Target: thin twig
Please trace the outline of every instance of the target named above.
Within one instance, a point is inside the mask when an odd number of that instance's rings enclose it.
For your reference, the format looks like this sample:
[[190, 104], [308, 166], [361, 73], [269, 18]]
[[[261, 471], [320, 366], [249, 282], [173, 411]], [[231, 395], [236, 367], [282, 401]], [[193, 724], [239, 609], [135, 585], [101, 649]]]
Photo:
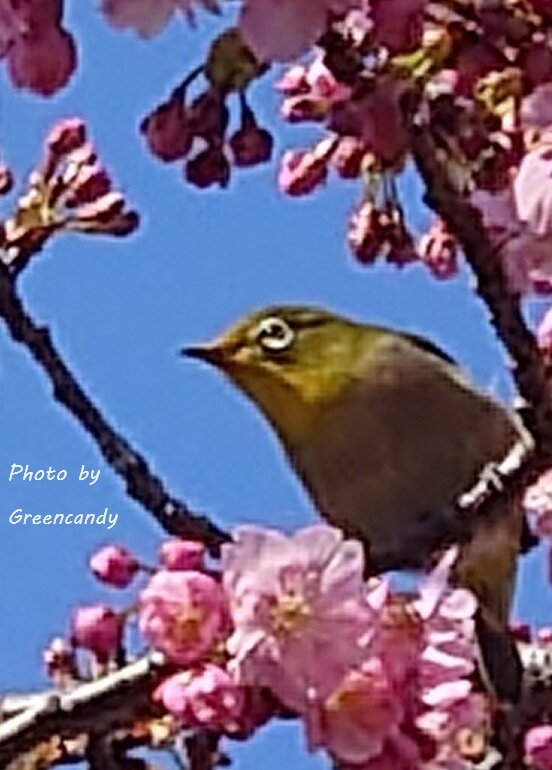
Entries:
[[221, 544], [228, 539], [228, 535], [207, 518], [191, 511], [187, 505], [169, 494], [160, 479], [152, 472], [143, 456], [135, 449], [110, 425], [99, 410], [92, 402], [65, 363], [55, 346], [48, 328], [36, 324], [24, 307], [6, 267], [0, 263], [0, 317], [4, 320], [13, 339], [26, 347], [47, 375], [52, 386], [54, 398], [61, 404], [65, 406], [95, 441], [103, 456], [115, 472], [124, 480], [127, 494], [151, 513], [164, 530], [171, 534], [203, 542], [213, 557], [218, 555]]

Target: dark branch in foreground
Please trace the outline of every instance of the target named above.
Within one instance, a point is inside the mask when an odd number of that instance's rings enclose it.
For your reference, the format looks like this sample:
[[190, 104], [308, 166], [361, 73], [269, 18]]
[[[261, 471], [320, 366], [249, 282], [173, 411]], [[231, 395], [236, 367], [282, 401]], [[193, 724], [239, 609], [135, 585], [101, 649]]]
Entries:
[[[81, 734], [90, 734], [92, 724], [96, 734], [107, 735], [123, 727], [131, 727], [134, 721], [152, 714], [151, 692], [163, 669], [163, 660], [158, 654], [143, 658], [97, 680], [81, 684], [67, 693], [48, 691], [42, 695], [36, 694], [31, 695], [31, 705], [0, 723], [0, 767], [7, 768], [12, 761], [42, 742], [57, 737], [65, 739], [75, 739]], [[4, 710], [4, 701], [9, 712], [9, 696], [0, 701], [0, 718]], [[23, 703], [24, 696], [13, 696], [19, 698]]]
[[160, 479], [153, 474], [144, 458], [118, 433], [110, 425], [86, 394], [66, 365], [55, 347], [48, 329], [37, 325], [26, 310], [16, 292], [13, 281], [6, 267], [0, 263], [0, 317], [4, 320], [13, 339], [26, 347], [47, 375], [52, 385], [54, 398], [66, 407], [96, 442], [105, 460], [124, 481], [128, 495], [150, 512], [167, 533], [181, 537], [202, 541], [213, 556], [218, 555], [222, 543], [228, 540], [228, 535], [208, 519], [191, 511], [185, 503], [171, 496], [165, 489]]

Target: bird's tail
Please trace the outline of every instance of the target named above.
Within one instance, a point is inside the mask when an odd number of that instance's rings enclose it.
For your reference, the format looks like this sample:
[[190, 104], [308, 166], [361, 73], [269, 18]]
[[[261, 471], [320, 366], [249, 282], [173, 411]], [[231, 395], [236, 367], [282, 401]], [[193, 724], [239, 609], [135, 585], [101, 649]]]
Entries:
[[470, 541], [462, 549], [456, 572], [457, 582], [473, 591], [480, 603], [476, 621], [476, 631], [479, 647], [481, 676], [488, 688], [500, 702], [514, 703], [518, 701], [521, 694], [523, 671], [517, 647], [508, 627], [509, 618], [513, 595], [523, 522], [523, 514], [519, 500], [502, 498], [496, 502], [496, 511], [490, 510]]

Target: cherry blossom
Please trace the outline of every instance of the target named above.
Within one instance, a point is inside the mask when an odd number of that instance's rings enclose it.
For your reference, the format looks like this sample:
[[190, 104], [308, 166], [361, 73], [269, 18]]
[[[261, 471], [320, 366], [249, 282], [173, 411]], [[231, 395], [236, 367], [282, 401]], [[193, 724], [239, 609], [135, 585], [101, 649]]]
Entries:
[[[132, 28], [140, 37], [150, 38], [159, 33], [169, 22], [175, 13], [179, 11], [185, 15], [189, 21], [194, 21], [194, 7], [195, 0], [103, 0], [101, 9], [107, 21], [116, 28]], [[196, 0], [200, 4], [212, 11], [218, 10], [218, 3], [214, 0]]]
[[326, 29], [332, 14], [343, 15], [348, 11], [359, 5], [358, 0], [245, 0], [240, 19], [240, 29], [247, 43], [260, 62], [279, 61], [289, 61], [308, 50], [321, 36]]
[[233, 543], [222, 546], [223, 583], [230, 605], [230, 611], [235, 630], [226, 645], [244, 682], [268, 686], [288, 707], [303, 709], [310, 700], [330, 695], [349, 667], [362, 659], [373, 613], [365, 598], [363, 582], [363, 557], [361, 543], [344, 539], [338, 530], [322, 525], [305, 529], [289, 537], [275, 531], [252, 527], [241, 527], [236, 530]]
[[139, 625], [142, 633], [154, 647], [165, 653], [170, 660], [176, 663], [187, 664], [200, 660], [211, 650], [219, 639], [226, 623], [226, 606], [220, 586], [213, 578], [200, 572], [190, 570], [182, 571], [161, 570], [154, 575], [139, 596]]
[[238, 729], [244, 711], [245, 699], [243, 691], [225, 669], [213, 664], [207, 664], [196, 670], [188, 670], [175, 674], [163, 681], [156, 691], [154, 697], [162, 702], [166, 709], [187, 727], [202, 727], [214, 730], [233, 732]]

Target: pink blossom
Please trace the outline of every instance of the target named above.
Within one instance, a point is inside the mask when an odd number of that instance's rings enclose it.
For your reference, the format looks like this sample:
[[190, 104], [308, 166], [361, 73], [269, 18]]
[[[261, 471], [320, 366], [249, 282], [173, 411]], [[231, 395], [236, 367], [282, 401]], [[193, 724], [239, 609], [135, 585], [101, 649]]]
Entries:
[[527, 224], [529, 231], [536, 236], [552, 235], [552, 143], [545, 143], [526, 153], [523, 158], [513, 184], [514, 201], [519, 220]]
[[228, 648], [244, 681], [269, 687], [290, 708], [301, 710], [314, 698], [324, 698], [331, 694], [349, 668], [363, 658], [374, 614], [366, 600], [363, 581], [363, 553], [361, 544], [351, 540], [344, 541], [341, 532], [323, 525], [303, 529], [292, 536], [254, 527], [241, 527], [234, 532], [234, 543], [222, 546], [223, 584], [228, 598], [235, 631], [228, 641]]
[[371, 14], [374, 25], [374, 40], [379, 44], [385, 46], [392, 54], [412, 50], [418, 46], [421, 39], [424, 11], [427, 0], [371, 0]]
[[288, 74], [288, 79], [279, 82], [278, 87], [287, 94], [282, 104], [281, 111], [284, 118], [291, 122], [297, 122], [309, 120], [322, 120], [326, 118], [332, 105], [350, 98], [351, 88], [338, 82], [324, 63], [321, 56], [317, 56], [309, 66], [304, 69], [304, 78], [301, 82], [297, 73], [297, 87], [293, 90], [293, 76]]
[[552, 770], [552, 725], [545, 725], [534, 726], [526, 733], [524, 742], [525, 746], [526, 762], [537, 770]]
[[539, 323], [536, 333], [537, 341], [540, 349], [549, 357], [552, 353], [552, 308], [549, 308]]
[[[188, 20], [192, 21], [194, 17], [193, 7], [195, 0], [102, 0], [102, 12], [108, 23], [117, 28], [132, 28], [141, 38], [151, 38], [160, 32], [169, 22], [178, 10], [187, 16]], [[217, 0], [198, 0], [205, 8], [214, 11], [218, 8]]]
[[[546, 209], [540, 207], [539, 195], [534, 193], [530, 197], [530, 204], [519, 199], [520, 189], [519, 184], [516, 197], [511, 186], [497, 193], [493, 193], [483, 190], [476, 190], [472, 195], [471, 200], [481, 211], [484, 223], [492, 240], [496, 243], [497, 256], [501, 258], [512, 291], [522, 294], [533, 292], [544, 294], [552, 292], [552, 233], [540, 235], [532, 231], [533, 224], [543, 225], [545, 221]], [[519, 202], [522, 213], [533, 218], [533, 223], [521, 220], [517, 207]], [[544, 200], [546, 194], [546, 188], [540, 192]], [[527, 181], [527, 176], [524, 181], [524, 186]]]
[[281, 190], [290, 196], [300, 196], [308, 194], [318, 187], [326, 180], [328, 169], [328, 162], [336, 146], [336, 140], [330, 137], [321, 141], [311, 150], [300, 149], [286, 151], [282, 157], [278, 180], [278, 184]]
[[331, 14], [338, 14], [342, 15], [359, 4], [357, 0], [245, 0], [240, 19], [240, 29], [246, 42], [260, 62], [281, 61], [290, 61], [306, 51], [319, 39], [327, 27]]
[[199, 661], [212, 650], [214, 645], [219, 639], [226, 623], [226, 606], [221, 587], [214, 579], [207, 575], [196, 571], [173, 571], [161, 570], [155, 574], [140, 595], [139, 602], [139, 626], [146, 639], [156, 648], [164, 652], [171, 661], [185, 665]]
[[191, 148], [193, 136], [188, 115], [184, 106], [182, 99], [178, 94], [174, 94], [168, 101], [161, 104], [144, 118], [140, 126], [141, 133], [145, 136], [150, 152], [164, 162], [170, 162], [185, 157]]
[[[423, 757], [420, 752], [420, 748], [415, 741], [401, 733], [389, 736], [383, 747], [381, 753], [360, 766], [355, 766], [354, 770], [419, 770], [422, 766]], [[353, 770], [352, 767], [347, 770]]]
[[442, 220], [436, 220], [419, 241], [417, 249], [421, 260], [438, 279], [448, 279], [458, 274], [457, 244], [453, 237], [447, 229]]
[[534, 529], [539, 536], [544, 537], [552, 537], [552, 469], [544, 472], [535, 483], [528, 487], [525, 493], [523, 501], [524, 506], [532, 516]]
[[92, 555], [89, 562], [89, 566], [91, 570], [98, 579], [107, 584], [119, 588], [124, 588], [129, 585], [139, 568], [139, 564], [135, 558], [128, 550], [123, 547], [114, 545], [109, 545], [100, 549]]
[[340, 765], [350, 763], [359, 766], [381, 753], [388, 737], [398, 731], [403, 715], [400, 692], [393, 687], [380, 661], [375, 658], [363, 665], [359, 671], [353, 671], [347, 675], [339, 687], [318, 709], [318, 713], [311, 715], [307, 723], [310, 749], [325, 747]]
[[200, 669], [180, 672], [166, 679], [156, 690], [155, 697], [161, 701], [166, 709], [186, 727], [201, 727], [217, 731], [233, 732], [238, 729], [244, 709], [244, 693], [225, 669], [213, 664], [206, 664]]
[[552, 83], [548, 82], [539, 86], [522, 100], [520, 112], [521, 125], [525, 128], [546, 129], [552, 126]]
[[78, 607], [72, 618], [71, 635], [75, 645], [89, 650], [95, 654], [99, 660], [106, 660], [114, 654], [120, 642], [122, 628], [120, 619], [112, 609], [102, 604]]
[[65, 30], [60, 27], [51, 26], [45, 29], [38, 34], [27, 37], [17, 37], [10, 48], [7, 57], [8, 70], [13, 83], [16, 87], [31, 90], [43, 96], [50, 96], [66, 84], [75, 69], [77, 60], [77, 53], [73, 37]]
[[380, 212], [371, 201], [363, 201], [360, 205], [352, 214], [349, 223], [347, 235], [348, 245], [352, 253], [361, 264], [371, 264], [375, 261], [383, 247], [383, 236], [380, 225]]
[[168, 570], [193, 570], [202, 571], [204, 568], [204, 563], [206, 550], [204, 545], [199, 542], [173, 537], [163, 542], [159, 551], [159, 560], [162, 566]]

